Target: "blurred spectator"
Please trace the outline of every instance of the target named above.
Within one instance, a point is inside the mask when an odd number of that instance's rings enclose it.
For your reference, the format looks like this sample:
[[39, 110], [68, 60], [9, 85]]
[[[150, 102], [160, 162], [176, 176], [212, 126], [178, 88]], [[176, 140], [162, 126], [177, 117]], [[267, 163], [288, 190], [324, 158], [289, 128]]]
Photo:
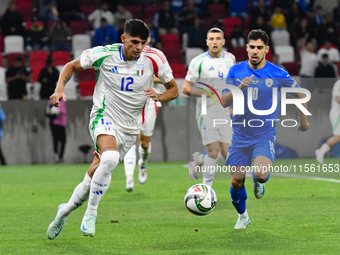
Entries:
[[[336, 78], [336, 76], [335, 69], [333, 65], [329, 60], [328, 54], [324, 53], [323, 55], [322, 53], [322, 60], [319, 64], [319, 65], [315, 70], [315, 78]], [[331, 89], [333, 84], [334, 84], [335, 80], [331, 79], [325, 79], [321, 82], [317, 82], [313, 91], [317, 93], [322, 91], [326, 92], [330, 92]]]
[[[269, 36], [271, 31], [271, 30], [270, 26], [267, 25], [264, 20], [262, 16], [258, 16], [255, 22], [250, 24], [250, 25], [249, 29], [251, 30], [256, 29], [261, 29], [267, 33]], [[271, 41], [270, 39], [269, 44]]]
[[243, 35], [243, 34], [239, 25], [234, 25], [233, 30], [230, 37], [231, 45], [234, 48], [240, 47], [244, 47], [245, 45], [245, 41]]
[[244, 19], [248, 17], [248, 0], [229, 0], [230, 2], [230, 15], [233, 17], [239, 17], [244, 18]]
[[125, 21], [133, 18], [131, 12], [125, 9], [126, 8], [122, 5], [120, 3], [117, 7], [117, 11], [114, 13], [115, 27], [118, 28], [122, 26], [122, 23], [125, 24]]
[[53, 66], [52, 59], [48, 58], [46, 62], [46, 67], [42, 69], [39, 75], [39, 79], [38, 80], [41, 85], [40, 92], [40, 98], [43, 99], [49, 99], [49, 97], [53, 94], [56, 87], [56, 84], [58, 80], [59, 76], [59, 71]]
[[26, 43], [27, 41], [26, 50], [29, 52], [35, 50], [47, 50], [47, 46], [46, 48], [44, 41], [45, 39], [45, 35], [44, 28], [40, 25], [37, 17], [34, 17], [33, 20], [33, 24], [29, 29], [27, 32]]
[[282, 13], [282, 12], [280, 7], [276, 7], [274, 13], [271, 18], [270, 22], [273, 29], [287, 29], [287, 25], [285, 17]]
[[63, 157], [65, 148], [66, 140], [66, 131], [67, 119], [66, 102], [62, 100], [60, 100], [60, 106], [58, 107], [53, 106], [49, 100], [46, 111], [46, 114], [49, 118], [49, 123], [52, 135], [53, 141], [53, 143], [54, 159], [56, 163], [63, 163]]
[[48, 28], [50, 20], [51, 21], [57, 21], [58, 19], [59, 14], [57, 9], [56, 6], [55, 0], [40, 0], [39, 11], [39, 19], [45, 22], [44, 23], [45, 28]]
[[338, 33], [335, 26], [334, 21], [333, 23], [333, 18], [331, 13], [326, 13], [324, 16], [324, 20], [322, 26], [322, 37], [327, 39], [331, 41], [333, 43], [337, 45], [338, 39]]
[[[262, 16], [264, 20], [265, 23], [269, 22], [270, 18], [270, 11], [269, 6], [265, 0], [258, 0], [256, 3], [256, 5], [252, 11], [251, 20], [252, 23], [256, 21], [258, 17], [258, 16]], [[255, 2], [254, 3], [255, 5]]]
[[154, 48], [160, 49], [162, 48], [161, 43], [161, 39], [158, 32], [158, 28], [157, 30], [154, 25], [152, 20], [150, 19], [146, 20], [146, 22], [147, 25], [150, 29], [150, 40], [149, 45], [152, 47], [156, 47]]
[[104, 3], [101, 3], [100, 8], [92, 12], [88, 17], [89, 22], [92, 27], [92, 30], [95, 30], [101, 26], [101, 18], [105, 18], [110, 25], [114, 25], [114, 16], [112, 12], [108, 9], [108, 5], [106, 2], [102, 2]]
[[159, 28], [158, 29], [160, 36], [167, 33], [174, 33], [178, 34], [179, 32], [177, 28], [177, 23], [175, 15], [173, 11], [171, 10], [169, 1], [165, 1], [162, 6], [162, 7], [159, 12], [156, 13], [154, 19], [155, 26]]
[[60, 18], [64, 21], [65, 21], [68, 26], [70, 26], [70, 21], [85, 20], [85, 17], [81, 10], [78, 0], [56, 0], [57, 2], [57, 8]]
[[22, 59], [21, 57], [16, 57], [15, 60], [14, 65], [8, 68], [6, 72], [6, 82], [8, 86], [8, 99], [25, 99], [27, 94], [26, 84], [29, 80], [29, 75], [27, 71], [25, 66], [23, 66]]
[[[311, 36], [312, 34], [312, 29], [307, 18], [303, 18], [302, 20], [301, 18], [300, 24], [295, 28], [294, 29], [292, 33], [294, 37], [295, 34], [294, 42], [298, 48], [302, 48], [304, 47], [303, 43], [306, 41], [313, 41], [314, 45], [314, 49], [316, 46], [316, 40]], [[305, 38], [306, 36], [306, 39], [303, 38]]]
[[[3, 121], [7, 120], [6, 119], [6, 116], [0, 104], [0, 143], [1, 141], [1, 139], [3, 135]], [[6, 161], [2, 152], [1, 145], [1, 143], [0, 144], [0, 159], [1, 165], [7, 165]]]
[[338, 29], [340, 26], [340, 0], [337, 0], [337, 4], [335, 8], [334, 6], [333, 12], [333, 16], [335, 24], [335, 25]]
[[184, 33], [189, 31], [189, 28], [194, 26], [196, 16], [197, 17], [203, 20], [203, 15], [197, 7], [195, 7], [195, 3], [193, 0], [189, 0], [187, 3], [187, 6], [183, 8], [182, 9], [179, 14], [178, 20], [179, 22], [179, 26], [181, 30], [181, 33]]
[[[261, 5], [265, 5], [266, 7], [270, 7], [271, 5], [271, 0], [253, 0], [253, 8], [255, 8]], [[260, 2], [264, 2], [262, 3], [260, 5]]]
[[170, 0], [171, 6], [172, 11], [176, 14], [178, 14], [185, 5], [185, 1], [183, 0]]
[[328, 39], [326, 39], [325, 44], [322, 46], [320, 48], [317, 53], [318, 57], [318, 59], [321, 63], [322, 59], [322, 55], [326, 53], [327, 54], [330, 61], [336, 65], [339, 63], [340, 59], [339, 51], [337, 47], [334, 45], [332, 45], [332, 42]]
[[188, 30], [188, 47], [198, 47], [203, 49], [204, 51], [206, 48], [206, 37], [207, 37], [205, 29], [203, 28], [201, 24], [201, 20], [197, 17], [195, 19], [195, 26]]
[[23, 22], [22, 15], [17, 10], [16, 6], [14, 2], [11, 2], [5, 12], [2, 18], [2, 30], [3, 36], [12, 35], [20, 35], [24, 37], [25, 37], [25, 30], [22, 24]]
[[105, 45], [115, 43], [118, 41], [118, 36], [117, 32], [113, 26], [109, 24], [108, 23], [105, 18], [101, 18], [101, 26], [97, 29], [96, 30], [94, 38], [94, 46]]
[[291, 22], [296, 18], [300, 19], [307, 18], [308, 18], [308, 16], [306, 12], [297, 4], [299, 3], [294, 2], [288, 13], [287, 17], [289, 22]]
[[308, 12], [310, 9], [311, 1], [309, 0], [295, 0], [295, 1], [304, 12]]
[[280, 63], [279, 59], [279, 55], [277, 54], [273, 54], [272, 57], [272, 63], [277, 66], [284, 70], [286, 70], [284, 66]]
[[72, 34], [70, 29], [60, 20], [58, 20], [52, 27], [49, 32], [49, 36], [51, 43], [51, 51], [63, 50], [70, 51], [71, 51], [70, 42]]
[[301, 62], [300, 74], [301, 80], [301, 87], [308, 89], [309, 91], [313, 91], [313, 79], [315, 70], [318, 64], [318, 60], [317, 56], [314, 52], [314, 44], [310, 41], [306, 41], [309, 35], [307, 33], [304, 38], [303, 37], [301, 42], [302, 48], [300, 52]]

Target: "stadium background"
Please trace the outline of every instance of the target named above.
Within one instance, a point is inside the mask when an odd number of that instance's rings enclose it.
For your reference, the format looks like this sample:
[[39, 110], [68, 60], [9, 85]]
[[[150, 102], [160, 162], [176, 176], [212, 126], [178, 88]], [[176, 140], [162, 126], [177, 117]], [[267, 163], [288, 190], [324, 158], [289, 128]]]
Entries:
[[[7, 116], [7, 120], [3, 124], [4, 135], [1, 142], [2, 147], [8, 164], [40, 164], [53, 163], [52, 139], [45, 115], [47, 100], [39, 100], [38, 93], [39, 87], [33, 77], [29, 85], [29, 94], [27, 100], [6, 100], [6, 84], [3, 76], [7, 67], [9, 54], [6, 52], [4, 38], [0, 36], [0, 46], [2, 53], [1, 59], [2, 65], [0, 72], [0, 92], [1, 104]], [[153, 150], [150, 161], [182, 161], [191, 159], [192, 148], [202, 147], [196, 126], [191, 124], [196, 122], [192, 113], [194, 102], [182, 94], [178, 99], [169, 103], [163, 103], [163, 107], [160, 109], [153, 139]], [[278, 124], [277, 142], [295, 149], [300, 157], [314, 157], [314, 150], [321, 144], [320, 140], [333, 134], [328, 116], [329, 115], [331, 94], [324, 93], [313, 96], [308, 106], [313, 115], [309, 120], [312, 128], [307, 132], [302, 134], [295, 131], [295, 128], [283, 128]], [[88, 118], [92, 103], [91, 99], [82, 92], [76, 76], [69, 88], [73, 89], [67, 103], [68, 116], [67, 135], [67, 142], [65, 154], [65, 163], [79, 163], [92, 159], [91, 149], [85, 158], [79, 147], [83, 145], [93, 145], [88, 130]], [[180, 92], [188, 62], [187, 55], [189, 50], [182, 42], [177, 44], [181, 55], [179, 63], [175, 60], [168, 60], [174, 68], [174, 73]], [[35, 1], [16, 0], [18, 11], [22, 13], [27, 24], [33, 18]], [[316, 0], [314, 6], [319, 5], [323, 7], [324, 12], [331, 12], [336, 5], [336, 1]], [[82, 8], [87, 9], [85, 15], [97, 8], [96, 1], [80, 1]], [[288, 115], [284, 118], [292, 118], [297, 119], [297, 111], [289, 106]], [[0, 13], [3, 14], [10, 1], [5, 0], [0, 2]], [[293, 65], [294, 78], [299, 82], [298, 65]], [[31, 67], [29, 55], [25, 52], [21, 52], [25, 55], [26, 64]], [[239, 56], [235, 54], [238, 60], [244, 58], [245, 50]], [[144, 1], [140, 1], [141, 10], [145, 9]], [[159, 9], [161, 5], [151, 5], [158, 6], [155, 10]], [[139, 17], [143, 18], [142, 11]], [[33, 7], [27, 9], [27, 5]], [[294, 59], [294, 63], [299, 61]], [[206, 18], [206, 22], [210, 19]]]

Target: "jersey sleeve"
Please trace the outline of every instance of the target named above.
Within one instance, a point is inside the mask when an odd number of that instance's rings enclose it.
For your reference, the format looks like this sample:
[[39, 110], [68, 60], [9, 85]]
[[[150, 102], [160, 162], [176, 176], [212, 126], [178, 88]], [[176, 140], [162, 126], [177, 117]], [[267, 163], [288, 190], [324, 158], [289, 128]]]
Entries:
[[149, 58], [152, 63], [154, 71], [155, 76], [159, 78], [160, 79], [162, 83], [167, 83], [171, 81], [174, 77], [173, 78], [172, 70], [167, 60], [165, 55], [160, 50], [153, 48], [149, 47], [145, 47], [145, 48], [144, 52], [147, 58]]
[[278, 82], [280, 88], [288, 87], [295, 88], [300, 88], [299, 84], [292, 78], [291, 77], [288, 72], [282, 69], [280, 69], [280, 73]]
[[332, 94], [335, 98], [335, 96], [339, 96], [340, 98], [340, 80], [338, 81], [334, 84], [333, 92], [332, 90]]
[[202, 61], [197, 61], [197, 57], [193, 59], [192, 60], [190, 63], [185, 79], [186, 80], [190, 82], [196, 82], [199, 77], [199, 65], [201, 62]]
[[113, 53], [114, 52], [119, 50], [119, 46], [117, 45], [112, 45], [108, 46], [99, 46], [88, 49], [83, 51], [83, 52], [80, 56], [80, 64], [83, 69], [93, 68], [94, 67], [99, 67], [101, 63], [102, 63], [104, 59], [112, 55]]

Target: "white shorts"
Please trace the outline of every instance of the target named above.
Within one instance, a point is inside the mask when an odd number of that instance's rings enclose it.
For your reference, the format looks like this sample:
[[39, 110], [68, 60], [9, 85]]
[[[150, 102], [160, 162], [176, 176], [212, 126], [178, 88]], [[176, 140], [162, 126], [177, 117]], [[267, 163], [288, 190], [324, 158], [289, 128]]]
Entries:
[[97, 153], [99, 155], [98, 149], [96, 143], [98, 135], [104, 134], [109, 135], [111, 135], [115, 137], [116, 142], [118, 149], [119, 154], [120, 152], [120, 159], [123, 160], [124, 156], [133, 145], [136, 141], [137, 135], [129, 134], [124, 133], [119, 130], [116, 125], [112, 119], [106, 116], [97, 120], [97, 115], [96, 113], [91, 116], [90, 117], [89, 130], [92, 138], [94, 142]]
[[158, 110], [157, 103], [154, 101], [150, 99], [148, 99], [148, 100], [144, 108], [143, 107], [142, 118], [142, 122], [141, 133], [145, 136], [152, 136], [153, 134], [155, 124], [158, 112]]
[[201, 135], [202, 140], [202, 144], [205, 146], [212, 143], [217, 141], [220, 142], [227, 143], [231, 144], [231, 142], [233, 131], [231, 126], [230, 125], [230, 118], [227, 113], [226, 115], [225, 113], [224, 117], [219, 117], [219, 119], [227, 119], [229, 123], [225, 124], [218, 124], [214, 126], [214, 119], [216, 119], [216, 116], [207, 115], [198, 117], [196, 120], [197, 120], [197, 124]]
[[330, 116], [331, 126], [332, 124], [333, 135], [340, 135], [340, 112], [338, 111], [332, 111], [331, 109], [330, 113], [329, 118]]

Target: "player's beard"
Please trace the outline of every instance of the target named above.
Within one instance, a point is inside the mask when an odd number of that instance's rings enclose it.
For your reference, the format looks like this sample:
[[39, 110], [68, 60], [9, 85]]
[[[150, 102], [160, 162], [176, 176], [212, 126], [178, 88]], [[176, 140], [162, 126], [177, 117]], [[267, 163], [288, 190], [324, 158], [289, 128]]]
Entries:
[[256, 67], [261, 64], [264, 58], [264, 57], [258, 62], [254, 62], [250, 60], [250, 63], [255, 67]]

